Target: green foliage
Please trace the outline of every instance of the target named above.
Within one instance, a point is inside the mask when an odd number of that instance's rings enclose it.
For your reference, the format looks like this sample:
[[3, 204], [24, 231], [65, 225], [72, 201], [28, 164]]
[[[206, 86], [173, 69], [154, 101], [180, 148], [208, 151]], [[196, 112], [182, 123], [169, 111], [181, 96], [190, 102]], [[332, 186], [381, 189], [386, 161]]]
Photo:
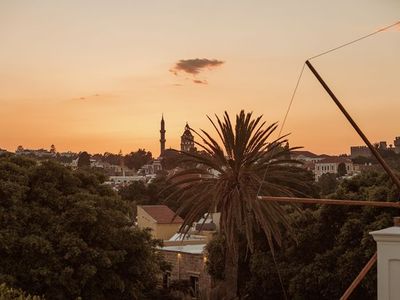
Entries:
[[338, 165], [337, 173], [338, 177], [341, 177], [347, 174], [347, 171], [345, 163], [344, 164], [343, 162]]
[[124, 162], [126, 166], [132, 169], [138, 170], [139, 169], [144, 165], [148, 163], [152, 160], [152, 153], [143, 149], [138, 149], [138, 151], [134, 152], [132, 152], [124, 157]]
[[15, 289], [13, 288], [7, 287], [7, 285], [3, 283], [4, 284], [0, 284], [0, 299], [3, 300], [40, 300], [44, 299], [39, 296], [32, 296], [26, 293], [19, 289]]
[[78, 161], [78, 168], [89, 168], [90, 166], [90, 155], [85, 151], [80, 153], [79, 152]]
[[[363, 207], [335, 206], [324, 205], [306, 208], [302, 213], [296, 211], [291, 214], [296, 242], [287, 235], [283, 238], [284, 242], [281, 249], [275, 252], [275, 263], [264, 236], [257, 235], [255, 252], [241, 255], [247, 255], [248, 272], [240, 273], [239, 282], [244, 282], [240, 294], [245, 295], [250, 299], [283, 299], [283, 293], [278, 274], [278, 270], [282, 278], [283, 286], [288, 299], [339, 299], [344, 292], [376, 250], [376, 245], [368, 232], [392, 226], [392, 217], [398, 215], [398, 211], [394, 209], [383, 208]], [[398, 192], [386, 174], [374, 172], [367, 172], [351, 179], [347, 179], [341, 182], [332, 198], [345, 199], [389, 201], [395, 201]], [[351, 298], [363, 300], [376, 299], [376, 269], [373, 268], [355, 291]], [[213, 271], [221, 265], [219, 258], [222, 252], [220, 247], [211, 246], [206, 248], [210, 251], [208, 262], [213, 267], [208, 269], [213, 276], [218, 273]], [[210, 245], [215, 245], [216, 241], [212, 241]]]
[[0, 281], [33, 294], [44, 295], [48, 299], [74, 299], [78, 297], [85, 299], [151, 299], [155, 289], [158, 273], [168, 268], [157, 249], [160, 243], [152, 239], [150, 233], [134, 227], [127, 213], [128, 209], [126, 203], [114, 194], [112, 190], [100, 184], [99, 176], [81, 170], [74, 172], [54, 162], [44, 162], [39, 166], [33, 161], [21, 158], [11, 157], [0, 159]]
[[309, 194], [312, 190], [308, 174], [297, 161], [286, 159], [292, 149], [283, 147], [287, 142], [285, 138], [269, 141], [270, 137], [277, 127], [277, 123], [266, 126], [261, 117], [253, 118], [251, 113], [241, 111], [236, 117], [236, 123], [232, 124], [229, 115], [225, 112], [223, 120], [217, 119], [216, 124], [210, 119], [219, 139], [215, 140], [206, 132], [199, 133], [193, 130], [202, 140], [204, 144], [197, 144], [206, 154], [186, 152], [182, 152], [184, 158], [182, 163], [191, 163], [197, 167], [181, 170], [170, 178], [171, 182], [170, 188], [179, 188], [170, 196], [178, 196], [183, 202], [178, 212], [187, 212], [183, 227], [188, 228], [205, 214], [215, 210], [220, 213], [221, 232], [224, 237], [230, 251], [234, 254], [237, 250], [237, 234], [242, 233], [249, 249], [253, 250], [253, 234], [261, 229], [266, 236], [272, 248], [274, 240], [278, 245], [282, 242], [280, 226], [290, 228], [284, 207], [274, 202], [267, 202], [256, 199], [262, 183], [261, 195], [288, 196]]
[[322, 175], [321, 175], [318, 180], [317, 185], [319, 187], [321, 195], [324, 196], [334, 193], [339, 183], [337, 179], [337, 178], [336, 174], [331, 173], [327, 173]]
[[220, 230], [226, 245], [225, 251], [224, 286], [227, 299], [236, 298], [238, 290], [238, 274], [243, 272], [240, 253], [242, 248], [254, 251], [255, 238], [258, 233], [262, 232], [271, 247], [282, 244], [282, 230], [291, 231], [290, 224], [286, 207], [275, 202], [269, 202], [258, 199], [257, 195], [290, 196], [304, 196], [313, 192], [311, 186], [312, 178], [308, 172], [300, 167], [300, 163], [290, 159], [291, 148], [285, 147], [287, 140], [283, 137], [271, 141], [271, 137], [277, 127], [277, 123], [266, 126], [262, 120], [262, 116], [253, 118], [252, 114], [241, 111], [236, 117], [235, 123], [231, 122], [229, 115], [225, 112], [223, 119], [217, 117], [215, 122], [209, 119], [215, 130], [215, 136], [219, 139], [214, 139], [210, 134], [204, 131], [199, 132], [192, 130], [203, 142], [196, 144], [203, 152], [181, 152], [183, 157], [180, 162], [190, 167], [182, 169], [170, 178], [171, 184], [168, 188], [176, 190], [171, 193], [169, 197], [178, 197], [177, 203], [182, 203], [177, 213], [186, 215], [182, 228], [182, 232], [187, 232], [192, 224], [209, 212], [220, 212]]
[[182, 154], [178, 151], [177, 151], [170, 149], [166, 149], [161, 162], [164, 170], [170, 170], [179, 166], [183, 157], [182, 158]]
[[214, 279], [219, 280], [223, 280], [225, 276], [224, 272], [225, 264], [225, 244], [223, 236], [219, 235], [214, 235], [213, 239], [210, 240], [206, 246], [205, 250], [207, 254], [207, 260], [206, 265], [207, 271]]
[[[119, 190], [119, 193], [122, 198], [123, 199], [136, 205], [149, 205], [162, 204], [166, 205], [174, 211], [176, 211], [179, 207], [181, 202], [178, 201], [178, 197], [168, 197], [176, 190], [174, 189], [165, 190], [168, 185], [167, 178], [159, 174], [152, 183], [148, 184], [139, 181], [131, 183], [130, 185], [123, 187]], [[184, 213], [180, 216], [184, 217]]]

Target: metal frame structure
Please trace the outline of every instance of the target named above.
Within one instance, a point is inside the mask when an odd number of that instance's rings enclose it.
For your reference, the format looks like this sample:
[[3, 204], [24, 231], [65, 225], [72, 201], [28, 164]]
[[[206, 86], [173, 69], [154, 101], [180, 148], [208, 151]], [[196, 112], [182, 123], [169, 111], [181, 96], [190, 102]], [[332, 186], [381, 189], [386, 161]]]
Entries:
[[[339, 100], [319, 74], [308, 59], [305, 63], [317, 79], [352, 126], [368, 147], [374, 156], [389, 176], [400, 191], [400, 179], [395, 174], [366, 136], [344, 107]], [[400, 202], [388, 202], [370, 201], [348, 200], [319, 199], [307, 198], [282, 197], [259, 196], [258, 199], [266, 201], [271, 201], [287, 203], [320, 204], [355, 206], [368, 206], [383, 207], [400, 208]], [[347, 300], [363, 279], [372, 267], [377, 262], [377, 253], [375, 253], [361, 271], [339, 300]]]

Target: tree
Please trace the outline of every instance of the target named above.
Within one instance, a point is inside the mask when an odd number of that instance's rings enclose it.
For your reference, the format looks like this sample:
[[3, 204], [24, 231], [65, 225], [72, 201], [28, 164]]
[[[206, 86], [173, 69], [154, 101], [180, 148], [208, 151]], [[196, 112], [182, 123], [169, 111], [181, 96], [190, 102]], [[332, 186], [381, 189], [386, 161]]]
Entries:
[[339, 163], [338, 167], [337, 172], [338, 177], [342, 177], [347, 174], [347, 171], [345, 163], [341, 162], [343, 163]]
[[168, 267], [158, 251], [161, 242], [152, 239], [149, 231], [136, 228], [128, 215], [128, 206], [109, 187], [100, 184], [101, 177], [85, 170], [73, 171], [52, 161], [45, 161], [39, 165], [34, 161], [18, 157], [0, 158], [0, 281], [34, 295], [44, 295], [46, 299], [76, 299], [80, 297], [84, 299], [154, 299], [158, 274]]
[[166, 149], [163, 155], [162, 160], [162, 166], [164, 170], [169, 170], [173, 169], [179, 165], [182, 158], [182, 156], [179, 151], [178, 151], [171, 149]]
[[[240, 272], [239, 282], [242, 282], [243, 294], [247, 294], [247, 299], [282, 299], [285, 291], [287, 299], [299, 299], [322, 300], [339, 299], [376, 250], [376, 245], [369, 232], [392, 226], [392, 217], [398, 215], [398, 210], [384, 208], [320, 205], [309, 206], [300, 213], [296, 211], [291, 212], [292, 226], [296, 228], [294, 241], [285, 233], [282, 249], [273, 256], [270, 250], [264, 247], [266, 242], [264, 237], [258, 234], [255, 240], [255, 250], [251, 255], [242, 250], [241, 255], [247, 256], [249, 266], [244, 272]], [[392, 200], [399, 193], [386, 174], [375, 172], [365, 172], [353, 178], [343, 180], [331, 197], [337, 199], [348, 199], [386, 201]], [[223, 272], [221, 258], [224, 254], [224, 244], [218, 235], [207, 246], [208, 255], [207, 266], [209, 273], [215, 278], [219, 278]], [[361, 300], [369, 300], [376, 299], [376, 269], [372, 269], [353, 293], [350, 299]], [[283, 283], [283, 289], [278, 275], [278, 269]]]
[[124, 161], [126, 166], [132, 169], [138, 170], [139, 169], [144, 165], [148, 163], [152, 160], [152, 153], [143, 149], [138, 149], [138, 151], [134, 152], [132, 152], [129, 154], [125, 156]]
[[95, 158], [103, 161], [108, 163], [112, 165], [121, 165], [121, 156], [118, 154], [114, 154], [109, 152], [105, 152], [103, 155], [99, 154], [95, 155]]
[[338, 185], [338, 180], [336, 174], [330, 173], [325, 173], [327, 174], [323, 174], [319, 177], [318, 182], [317, 184], [320, 189], [321, 195], [324, 196], [328, 195], [335, 192], [336, 188]]
[[50, 147], [50, 153], [55, 154], [57, 153], [56, 148], [54, 144], [53, 143]]
[[9, 288], [3, 283], [4, 284], [0, 284], [0, 299], [3, 300], [17, 300], [15, 299], [22, 300], [41, 300], [42, 298], [38, 296], [33, 296], [29, 295], [22, 291], [18, 289]]
[[85, 151], [83, 152], [81, 152], [78, 157], [78, 168], [89, 168], [90, 166], [90, 155]]
[[141, 181], [136, 181], [127, 186], [123, 187], [119, 190], [119, 194], [123, 199], [131, 204], [134, 212], [136, 211], [136, 205], [151, 205], [162, 204], [166, 205], [174, 211], [175, 211], [179, 208], [180, 204], [177, 200], [178, 197], [168, 197], [175, 189], [165, 190], [168, 185], [166, 177], [158, 175], [152, 183], [146, 184]]
[[304, 195], [311, 191], [310, 185], [306, 178], [307, 171], [299, 167], [298, 162], [285, 158], [293, 148], [285, 148], [286, 138], [282, 137], [272, 141], [268, 140], [277, 127], [276, 122], [266, 128], [261, 116], [253, 119], [252, 114], [241, 111], [236, 117], [236, 124], [232, 124], [229, 115], [225, 112], [223, 120], [216, 116], [217, 123], [209, 119], [215, 129], [220, 142], [204, 131], [199, 132], [192, 130], [203, 141], [197, 144], [206, 154], [183, 152], [183, 162], [191, 163], [196, 167], [180, 171], [171, 178], [171, 187], [179, 187], [171, 196], [178, 195], [183, 204], [176, 213], [187, 212], [181, 230], [185, 232], [192, 224], [205, 214], [216, 211], [221, 212], [220, 223], [221, 233], [226, 243], [225, 264], [225, 285], [226, 299], [235, 299], [238, 294], [238, 282], [240, 241], [245, 241], [244, 245], [250, 252], [254, 251], [254, 234], [262, 230], [272, 250], [275, 244], [282, 245], [282, 237], [280, 226], [291, 230], [285, 207], [273, 202], [262, 201], [257, 198], [259, 191], [264, 195], [287, 196]]

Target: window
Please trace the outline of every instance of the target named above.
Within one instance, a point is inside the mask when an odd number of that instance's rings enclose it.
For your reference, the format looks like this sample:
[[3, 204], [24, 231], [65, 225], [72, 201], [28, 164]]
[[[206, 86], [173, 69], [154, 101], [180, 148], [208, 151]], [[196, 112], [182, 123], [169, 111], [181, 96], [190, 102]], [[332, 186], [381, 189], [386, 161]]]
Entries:
[[168, 289], [170, 285], [170, 281], [171, 273], [168, 271], [166, 271], [163, 275], [163, 287], [164, 289]]
[[197, 298], [199, 293], [199, 277], [197, 276], [190, 276], [191, 293], [191, 296]]

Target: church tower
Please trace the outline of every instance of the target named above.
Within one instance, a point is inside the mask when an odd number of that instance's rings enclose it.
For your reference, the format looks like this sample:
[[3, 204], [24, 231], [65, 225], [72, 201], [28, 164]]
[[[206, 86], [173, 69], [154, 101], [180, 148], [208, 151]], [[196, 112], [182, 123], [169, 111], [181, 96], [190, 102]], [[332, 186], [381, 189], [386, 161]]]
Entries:
[[188, 123], [186, 123], [185, 129], [183, 134], [181, 137], [181, 151], [185, 151], [187, 152], [191, 151], [196, 150], [194, 142], [194, 137], [191, 132]]
[[165, 136], [166, 131], [165, 128], [165, 123], [162, 115], [161, 123], [160, 136], [160, 156], [161, 158], [164, 154], [165, 150], [165, 145], [166, 141]]

